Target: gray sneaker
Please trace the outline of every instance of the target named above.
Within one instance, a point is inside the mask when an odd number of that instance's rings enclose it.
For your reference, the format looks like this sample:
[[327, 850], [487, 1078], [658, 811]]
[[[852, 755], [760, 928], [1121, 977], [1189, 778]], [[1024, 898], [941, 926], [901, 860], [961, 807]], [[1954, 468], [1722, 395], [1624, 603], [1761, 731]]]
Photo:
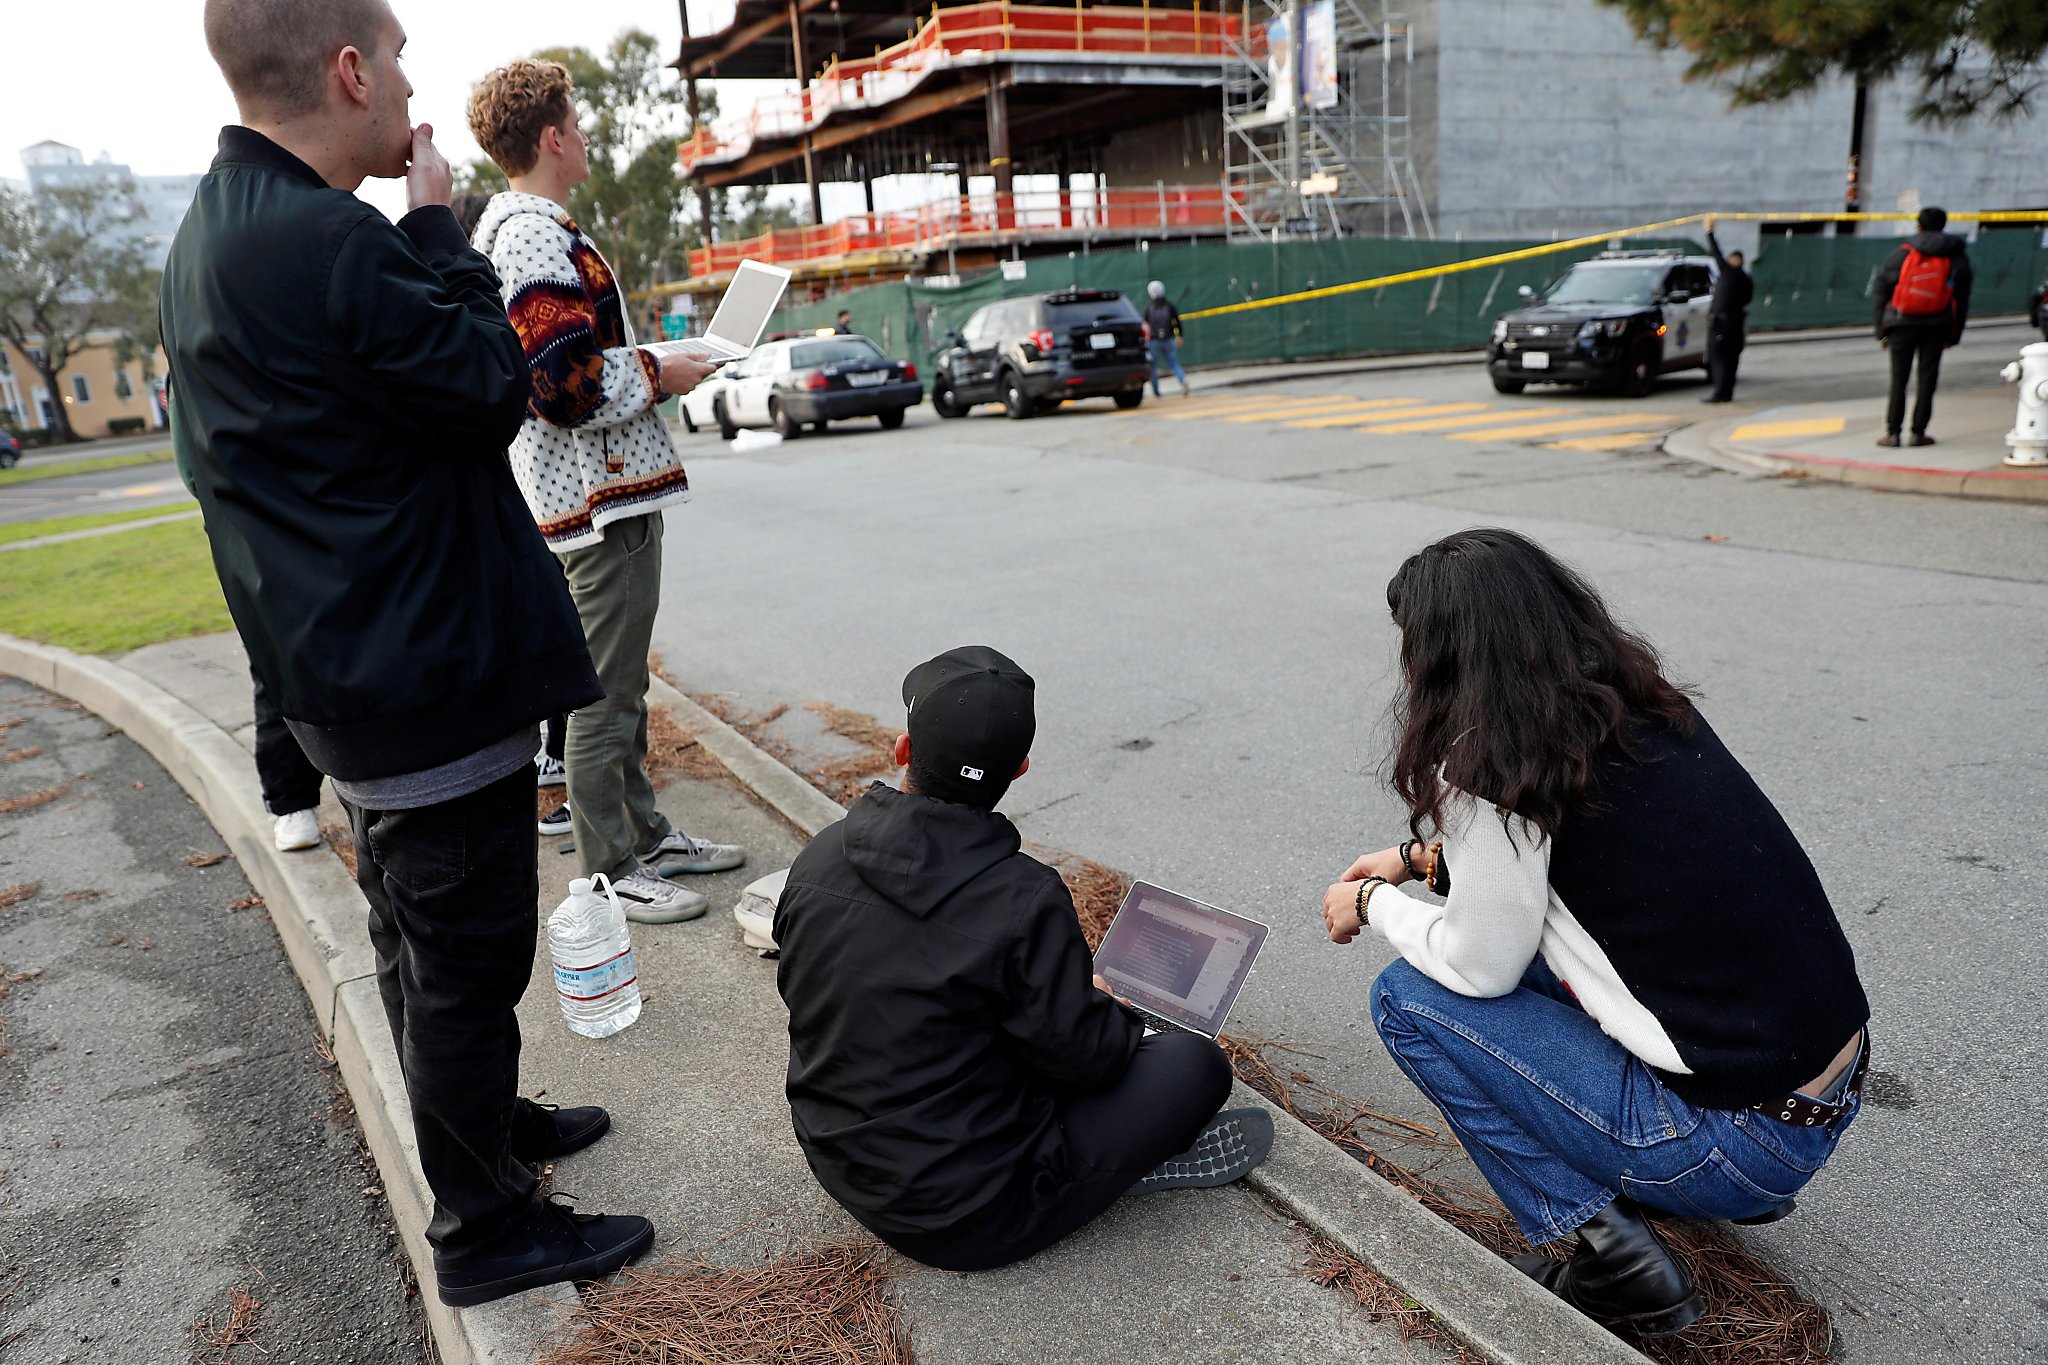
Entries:
[[660, 843], [639, 855], [642, 863], [662, 876], [718, 872], [740, 867], [746, 860], [746, 849], [742, 846], [693, 839], [682, 831], [673, 829]]
[[662, 880], [649, 869], [644, 867], [612, 883], [627, 920], [638, 923], [665, 924], [693, 920], [707, 914], [710, 903], [705, 897]]
[[1189, 1150], [1169, 1158], [1141, 1179], [1126, 1193], [1139, 1194], [1178, 1188], [1217, 1186], [1235, 1181], [1257, 1167], [1269, 1153], [1275, 1136], [1270, 1114], [1264, 1108], [1248, 1107], [1221, 1111], [1212, 1119]]

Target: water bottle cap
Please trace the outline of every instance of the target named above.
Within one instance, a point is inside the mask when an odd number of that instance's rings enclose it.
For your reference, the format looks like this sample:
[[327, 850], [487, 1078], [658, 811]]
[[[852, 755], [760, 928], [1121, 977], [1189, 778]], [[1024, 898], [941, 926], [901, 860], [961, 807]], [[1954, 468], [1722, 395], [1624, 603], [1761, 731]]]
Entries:
[[589, 878], [574, 878], [569, 885], [569, 892], [572, 897], [580, 897], [592, 894], [593, 884]]

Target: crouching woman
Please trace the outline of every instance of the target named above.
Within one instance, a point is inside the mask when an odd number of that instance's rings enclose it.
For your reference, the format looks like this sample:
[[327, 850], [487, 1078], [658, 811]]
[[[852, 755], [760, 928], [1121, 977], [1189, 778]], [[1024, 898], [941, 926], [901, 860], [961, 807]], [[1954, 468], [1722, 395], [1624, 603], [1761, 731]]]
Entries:
[[[1859, 1109], [1869, 1009], [1848, 944], [1811, 863], [1785, 821], [1638, 636], [1616, 623], [1593, 587], [1530, 540], [1502, 529], [1453, 534], [1408, 559], [1387, 586], [1403, 666], [1390, 785], [1408, 807], [1410, 840], [1359, 858], [1325, 896], [1325, 923], [1339, 945], [1370, 926], [1402, 954], [1371, 988], [1371, 1019], [1396, 1063], [1439, 1108], [1532, 1245], [1578, 1234], [1570, 1260], [1525, 1254], [1515, 1263], [1590, 1318], [1650, 1335], [1679, 1331], [1703, 1311], [1688, 1273], [1659, 1238], [1647, 1214], [1754, 1222], [1780, 1217], [1830, 1156]], [[1403, 884], [1425, 882], [1443, 898], [1424, 898]]]

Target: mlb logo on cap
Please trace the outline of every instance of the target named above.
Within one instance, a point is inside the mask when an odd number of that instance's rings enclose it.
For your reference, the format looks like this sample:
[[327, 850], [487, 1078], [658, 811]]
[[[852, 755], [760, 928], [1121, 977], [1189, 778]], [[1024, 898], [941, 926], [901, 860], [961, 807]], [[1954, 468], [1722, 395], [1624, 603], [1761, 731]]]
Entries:
[[984, 774], [982, 769], [969, 766], [961, 768], [961, 776], [976, 781], [981, 780]]

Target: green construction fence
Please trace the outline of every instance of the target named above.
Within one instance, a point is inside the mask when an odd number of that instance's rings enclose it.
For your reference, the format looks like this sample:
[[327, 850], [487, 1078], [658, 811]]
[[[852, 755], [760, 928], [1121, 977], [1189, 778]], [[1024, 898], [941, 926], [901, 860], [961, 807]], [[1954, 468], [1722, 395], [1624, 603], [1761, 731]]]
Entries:
[[[1029, 259], [1014, 279], [995, 270], [951, 288], [900, 282], [864, 287], [779, 311], [771, 330], [791, 331], [832, 326], [840, 309], [848, 310], [854, 330], [876, 339], [889, 353], [925, 364], [978, 307], [999, 299], [1071, 287], [1119, 289], [1142, 307], [1147, 282], [1158, 278], [1183, 313], [1466, 261], [1541, 245], [1531, 241], [1445, 242], [1355, 239], [1346, 241], [1243, 244], [1197, 242]], [[1180, 356], [1188, 366], [1215, 366], [1481, 348], [1496, 317], [1518, 305], [1518, 286], [1542, 287], [1573, 262], [1598, 254], [1596, 246], [1342, 295], [1189, 320]], [[1790, 236], [1767, 238], [1750, 264], [1757, 284], [1750, 319], [1753, 332], [1863, 324], [1872, 318], [1871, 281], [1899, 238]], [[1974, 314], [2023, 312], [2030, 292], [2048, 278], [2048, 246], [2042, 228], [1984, 230], [1970, 249], [1975, 275]], [[1630, 240], [1631, 248], [1669, 246], [1701, 250], [1688, 239]]]

